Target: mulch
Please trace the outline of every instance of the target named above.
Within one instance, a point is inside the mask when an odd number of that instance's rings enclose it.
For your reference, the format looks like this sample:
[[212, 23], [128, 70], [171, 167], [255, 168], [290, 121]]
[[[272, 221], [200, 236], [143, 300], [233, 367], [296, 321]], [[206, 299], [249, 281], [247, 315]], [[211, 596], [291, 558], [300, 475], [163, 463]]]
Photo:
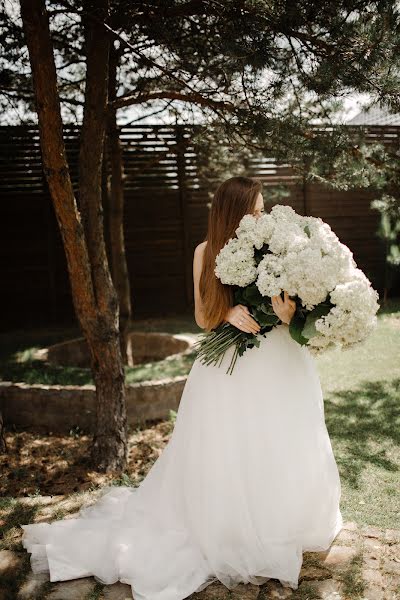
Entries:
[[[42, 495], [55, 495], [87, 490], [107, 485], [114, 479], [120, 477], [120, 473], [99, 473], [89, 466], [89, 454], [92, 435], [67, 435], [41, 434], [25, 431], [5, 431], [5, 437], [8, 451], [0, 456], [0, 487], [2, 496], [18, 497], [38, 493]], [[133, 485], [138, 485], [165, 447], [173, 430], [173, 422], [164, 420], [153, 422], [128, 434], [128, 465], [124, 475], [129, 477]]]

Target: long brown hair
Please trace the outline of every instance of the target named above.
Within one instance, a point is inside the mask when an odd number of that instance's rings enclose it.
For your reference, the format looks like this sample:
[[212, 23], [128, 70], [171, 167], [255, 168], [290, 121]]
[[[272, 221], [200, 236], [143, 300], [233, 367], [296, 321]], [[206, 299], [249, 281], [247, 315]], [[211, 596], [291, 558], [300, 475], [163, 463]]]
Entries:
[[199, 285], [200, 294], [203, 308], [203, 316], [205, 324], [205, 329], [209, 331], [219, 325], [224, 319], [226, 312], [233, 304], [233, 286], [222, 284], [214, 273], [216, 256], [228, 240], [236, 236], [235, 232], [243, 216], [254, 211], [258, 195], [262, 190], [262, 182], [258, 179], [241, 176], [236, 176], [222, 182], [215, 191], [208, 217], [208, 229], [204, 241], [207, 241], [203, 255], [203, 262]]

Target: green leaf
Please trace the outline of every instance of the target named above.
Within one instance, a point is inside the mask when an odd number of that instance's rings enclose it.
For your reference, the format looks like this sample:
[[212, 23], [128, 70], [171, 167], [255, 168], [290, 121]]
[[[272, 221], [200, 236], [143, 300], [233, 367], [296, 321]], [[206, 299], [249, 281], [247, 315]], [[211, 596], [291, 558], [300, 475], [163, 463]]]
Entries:
[[260, 339], [256, 338], [255, 338], [251, 344], [249, 344], [249, 348], [250, 347], [256, 346], [258, 348], [260, 345]]
[[304, 326], [305, 321], [303, 317], [296, 311], [291, 320], [289, 326], [289, 332], [292, 338], [296, 341], [301, 345], [305, 345], [307, 343], [308, 339], [302, 335], [302, 331]]
[[244, 296], [244, 292], [246, 288], [242, 288], [238, 286], [234, 289], [234, 304], [245, 304], [246, 302]]
[[273, 316], [272, 314], [265, 314], [263, 311], [256, 309], [252, 312], [254, 313], [254, 317], [260, 325], [264, 326], [269, 325], [273, 326], [277, 324], [279, 318], [274, 312]]
[[258, 309], [262, 311], [264, 313], [268, 315], [271, 315], [276, 314], [273, 309], [271, 305], [264, 302], [258, 306]]
[[244, 288], [243, 295], [244, 298], [247, 303], [253, 306], [257, 306], [261, 303], [263, 302], [264, 298], [260, 292], [255, 284], [252, 284]]
[[265, 255], [272, 252], [269, 250], [269, 246], [266, 242], [260, 249], [255, 249], [254, 254], [256, 265], [260, 264], [259, 263]]
[[332, 306], [331, 302], [328, 304], [322, 303], [318, 305], [312, 310], [308, 313], [302, 333], [305, 338], [310, 339], [314, 336], [318, 334], [315, 324], [316, 320], [323, 316], [328, 314]]

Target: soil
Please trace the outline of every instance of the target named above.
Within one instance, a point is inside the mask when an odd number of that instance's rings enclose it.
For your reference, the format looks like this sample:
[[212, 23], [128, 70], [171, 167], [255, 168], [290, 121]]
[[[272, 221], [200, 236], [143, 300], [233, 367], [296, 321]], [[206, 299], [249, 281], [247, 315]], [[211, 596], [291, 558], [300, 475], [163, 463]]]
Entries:
[[[92, 436], [72, 434], [68, 435], [40, 434], [23, 430], [25, 431], [5, 431], [7, 453], [0, 455], [0, 487], [2, 496], [27, 496], [31, 494], [50, 495], [67, 494], [101, 487], [120, 477], [120, 473], [100, 473], [89, 466], [89, 453]], [[150, 422], [141, 428], [128, 433], [128, 465], [123, 475], [128, 478], [133, 485], [138, 485], [165, 447], [173, 430], [173, 421], [168, 420]]]

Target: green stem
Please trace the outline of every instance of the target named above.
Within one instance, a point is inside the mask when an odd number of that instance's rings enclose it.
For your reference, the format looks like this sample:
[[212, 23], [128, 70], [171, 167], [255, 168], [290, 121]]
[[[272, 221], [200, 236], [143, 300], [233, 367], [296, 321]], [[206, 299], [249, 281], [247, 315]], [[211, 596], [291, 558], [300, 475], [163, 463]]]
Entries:
[[198, 354], [199, 358], [203, 358], [202, 362], [205, 364], [217, 363], [220, 358], [222, 362], [222, 359], [227, 349], [233, 345], [241, 336], [241, 334], [237, 334], [232, 338], [227, 340], [216, 348], [210, 353], [209, 348], [203, 348]]

